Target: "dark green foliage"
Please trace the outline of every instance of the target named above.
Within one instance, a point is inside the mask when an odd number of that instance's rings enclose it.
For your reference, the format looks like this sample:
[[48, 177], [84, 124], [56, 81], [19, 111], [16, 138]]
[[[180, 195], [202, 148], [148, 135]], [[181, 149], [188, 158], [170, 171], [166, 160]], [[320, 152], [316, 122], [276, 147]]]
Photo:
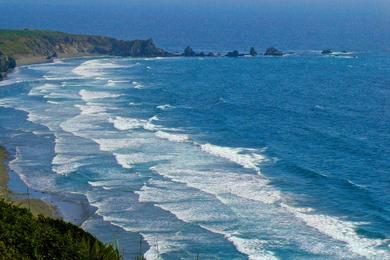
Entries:
[[118, 252], [112, 246], [104, 244], [88, 233], [73, 224], [67, 223], [61, 220], [46, 218], [42, 216], [34, 217], [29, 210], [14, 206], [0, 199], [0, 260], [17, 259], [77, 259], [112, 260], [121, 259]]

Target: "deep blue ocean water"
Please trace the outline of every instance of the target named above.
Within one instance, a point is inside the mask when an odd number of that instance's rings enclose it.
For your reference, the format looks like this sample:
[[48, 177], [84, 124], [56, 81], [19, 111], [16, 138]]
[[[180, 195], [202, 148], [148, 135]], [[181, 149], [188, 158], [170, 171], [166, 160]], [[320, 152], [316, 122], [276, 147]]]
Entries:
[[86, 197], [90, 205], [96, 207], [96, 212], [82, 226], [107, 242], [118, 239], [128, 258], [136, 253], [138, 243], [135, 234], [141, 234], [148, 246], [146, 255], [148, 259], [195, 259], [197, 255], [203, 259], [390, 259], [390, 174], [390, 101], [390, 61], [389, 56], [357, 53], [357, 57], [325, 57], [316, 52], [303, 52], [295, 55], [273, 58], [171, 58], [139, 59], [114, 57], [60, 60], [55, 63], [20, 67], [0, 84], [0, 144], [6, 146], [11, 153], [10, 169], [35, 190], [60, 194], [79, 194]]
[[125, 39], [140, 39], [153, 38], [159, 46], [171, 51], [182, 51], [188, 44], [198, 51], [230, 51], [234, 49], [247, 52], [252, 45], [262, 52], [271, 45], [284, 50], [313, 50], [326, 49], [381, 52], [390, 52], [390, 5], [388, 0], [238, 0], [82, 0], [0, 0], [0, 28], [25, 28], [58, 30], [70, 33], [105, 35]]

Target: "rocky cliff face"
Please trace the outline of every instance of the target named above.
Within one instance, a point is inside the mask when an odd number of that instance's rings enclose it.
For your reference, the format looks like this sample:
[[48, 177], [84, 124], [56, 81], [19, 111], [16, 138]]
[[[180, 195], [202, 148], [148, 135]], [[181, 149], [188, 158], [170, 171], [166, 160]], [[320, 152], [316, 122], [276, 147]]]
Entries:
[[13, 58], [9, 57], [6, 55], [0, 50], [0, 80], [4, 78], [7, 72], [11, 69], [15, 68], [16, 64], [15, 60]]

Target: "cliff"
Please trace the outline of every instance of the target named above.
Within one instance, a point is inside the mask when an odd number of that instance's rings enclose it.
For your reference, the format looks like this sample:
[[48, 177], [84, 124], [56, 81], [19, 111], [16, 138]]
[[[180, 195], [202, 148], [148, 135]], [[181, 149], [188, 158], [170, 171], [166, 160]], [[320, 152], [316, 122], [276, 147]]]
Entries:
[[3, 78], [10, 69], [12, 69], [16, 66], [16, 62], [13, 58], [9, 57], [6, 55], [0, 50], [0, 80], [3, 79]]
[[15, 60], [18, 65], [44, 62], [55, 57], [64, 58], [85, 56], [104, 55], [143, 57], [149, 57], [166, 56], [170, 54], [161, 49], [156, 47], [152, 39], [144, 40], [134, 40], [130, 41], [120, 40], [113, 38], [100, 36], [82, 35], [69, 34], [60, 32], [35, 30], [26, 30], [0, 30], [0, 72], [3, 76], [7, 71]]

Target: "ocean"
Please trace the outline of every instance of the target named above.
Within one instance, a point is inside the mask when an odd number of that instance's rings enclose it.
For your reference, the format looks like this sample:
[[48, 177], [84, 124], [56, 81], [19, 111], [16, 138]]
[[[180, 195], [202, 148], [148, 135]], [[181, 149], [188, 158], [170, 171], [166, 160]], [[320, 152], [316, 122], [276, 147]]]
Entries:
[[282, 57], [200, 58], [122, 58], [110, 57], [58, 60], [53, 63], [18, 67], [6, 80], [0, 83], [0, 143], [10, 151], [9, 170], [34, 190], [64, 198], [75, 195], [84, 198], [94, 212], [81, 226], [106, 242], [118, 241], [126, 259], [132, 259], [139, 250], [139, 235], [143, 240], [142, 251], [148, 259], [279, 259], [390, 259], [390, 131], [390, 79], [390, 58], [384, 54], [357, 52], [356, 56], [330, 57], [321, 55], [319, 51], [304, 51]]

